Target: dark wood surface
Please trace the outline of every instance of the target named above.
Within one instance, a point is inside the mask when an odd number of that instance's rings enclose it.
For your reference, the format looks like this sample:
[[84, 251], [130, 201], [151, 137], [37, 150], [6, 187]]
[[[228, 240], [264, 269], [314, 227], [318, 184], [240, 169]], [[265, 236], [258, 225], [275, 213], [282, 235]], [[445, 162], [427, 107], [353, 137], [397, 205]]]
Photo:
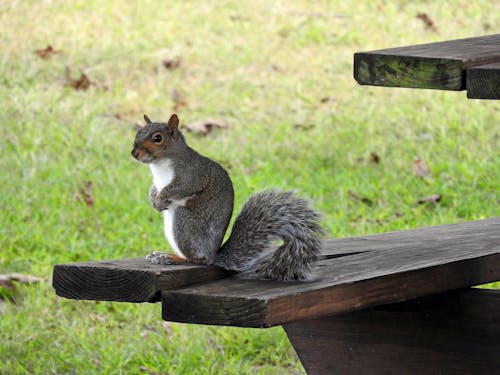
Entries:
[[307, 282], [276, 282], [231, 278], [162, 292], [163, 309], [162, 313], [165, 320], [191, 323], [256, 327], [267, 327], [295, 321], [351, 311], [373, 306], [406, 300], [459, 288], [500, 280], [500, 218], [398, 232], [359, 238], [353, 241], [370, 251], [340, 258], [323, 260], [318, 263], [318, 270], [314, 280]]
[[500, 34], [486, 36], [402, 47], [355, 53], [354, 58], [354, 77], [359, 84], [394, 87], [423, 88], [450, 90], [462, 90], [466, 88], [465, 71], [471, 67], [500, 62]]
[[284, 325], [284, 329], [309, 375], [340, 374], [488, 374], [500, 373], [500, 291], [470, 289], [459, 291], [455, 291], [391, 305], [387, 305], [346, 314]]
[[467, 92], [467, 97], [471, 99], [500, 99], [500, 63], [484, 65], [473, 68], [467, 70], [467, 78], [466, 82]]
[[[53, 275], [53, 286], [58, 296], [74, 299], [131, 302], [155, 302], [160, 300], [160, 291], [172, 289], [197, 283], [225, 278], [233, 274], [215, 267], [211, 267], [191, 265], [173, 265], [169, 266], [153, 264], [142, 258], [116, 260], [83, 262], [55, 265]], [[333, 259], [368, 251], [364, 245], [364, 239], [346, 238], [346, 239], [323, 240], [321, 259]]]
[[206, 267], [191, 265], [172, 265], [168, 266], [153, 264], [142, 258], [135, 258], [107, 261], [82, 262], [56, 265], [53, 272], [53, 286], [58, 296], [75, 299], [110, 301], [129, 302], [156, 302], [160, 300], [160, 290], [168, 289], [227, 277], [231, 274], [215, 267]]

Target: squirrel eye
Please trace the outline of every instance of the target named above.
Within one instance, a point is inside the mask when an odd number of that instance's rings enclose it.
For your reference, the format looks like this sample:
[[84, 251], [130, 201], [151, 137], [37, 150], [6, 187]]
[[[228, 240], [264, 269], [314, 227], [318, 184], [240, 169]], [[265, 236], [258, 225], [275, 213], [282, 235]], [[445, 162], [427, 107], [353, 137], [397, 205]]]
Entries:
[[157, 133], [152, 136], [152, 141], [155, 143], [161, 143], [163, 140], [163, 136], [161, 134]]

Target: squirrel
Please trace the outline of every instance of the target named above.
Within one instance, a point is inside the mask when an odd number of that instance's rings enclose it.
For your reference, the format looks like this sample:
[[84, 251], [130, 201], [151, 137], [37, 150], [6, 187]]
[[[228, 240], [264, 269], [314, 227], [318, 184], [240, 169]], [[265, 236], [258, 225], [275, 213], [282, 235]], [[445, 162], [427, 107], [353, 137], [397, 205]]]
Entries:
[[[163, 214], [165, 235], [175, 255], [155, 251], [145, 256], [148, 261], [160, 264], [180, 264], [185, 263], [213, 265], [237, 272], [245, 277], [262, 279], [285, 280], [305, 280], [311, 277], [314, 262], [319, 258], [321, 245], [318, 236], [324, 232], [318, 224], [320, 215], [312, 209], [309, 200], [298, 197], [292, 192], [283, 192], [275, 189], [265, 190], [250, 197], [235, 220], [230, 236], [223, 245], [222, 242], [233, 212], [234, 192], [230, 177], [221, 165], [210, 159], [201, 155], [188, 146], [179, 128], [179, 117], [173, 113], [167, 123], [153, 122], [144, 114], [145, 125], [137, 131], [132, 152], [134, 158], [149, 165], [153, 176], [153, 183], [149, 192], [149, 197], [154, 208]], [[272, 241], [280, 237], [283, 242], [276, 250], [270, 248]]]

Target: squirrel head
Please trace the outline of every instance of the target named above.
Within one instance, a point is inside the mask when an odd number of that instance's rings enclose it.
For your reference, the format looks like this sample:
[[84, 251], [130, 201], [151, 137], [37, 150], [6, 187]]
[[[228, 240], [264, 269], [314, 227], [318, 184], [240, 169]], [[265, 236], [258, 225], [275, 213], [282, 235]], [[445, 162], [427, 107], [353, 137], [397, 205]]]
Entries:
[[134, 158], [144, 163], [151, 163], [168, 156], [169, 151], [173, 151], [177, 146], [185, 144], [184, 139], [178, 127], [179, 125], [179, 119], [176, 114], [172, 114], [168, 122], [169, 123], [153, 123], [145, 114], [144, 117], [146, 125], [139, 129], [136, 135], [133, 149], [131, 153]]

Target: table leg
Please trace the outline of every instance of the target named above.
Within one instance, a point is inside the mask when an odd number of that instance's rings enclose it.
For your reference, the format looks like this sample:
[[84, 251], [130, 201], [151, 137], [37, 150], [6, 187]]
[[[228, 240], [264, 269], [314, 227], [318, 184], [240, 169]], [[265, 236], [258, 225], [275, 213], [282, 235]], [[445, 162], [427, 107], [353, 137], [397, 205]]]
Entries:
[[358, 311], [346, 314], [284, 325], [285, 330], [308, 374], [312, 375], [339, 374], [485, 374], [500, 373], [500, 290], [467, 289], [445, 293], [410, 301]]

